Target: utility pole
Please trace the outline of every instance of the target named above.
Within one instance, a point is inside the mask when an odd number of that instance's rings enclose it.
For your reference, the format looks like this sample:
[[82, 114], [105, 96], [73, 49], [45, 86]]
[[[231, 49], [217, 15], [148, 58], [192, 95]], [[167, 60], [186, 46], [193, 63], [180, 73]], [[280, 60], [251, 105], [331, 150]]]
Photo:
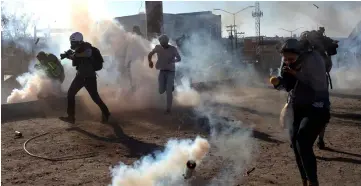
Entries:
[[260, 20], [262, 16], [263, 18], [263, 13], [260, 9], [260, 5], [259, 2], [255, 2], [255, 10], [256, 11], [252, 12], [252, 16], [255, 18], [255, 22], [256, 38], [257, 43], [256, 48], [256, 55], [257, 61], [255, 62], [259, 62], [261, 53], [261, 43], [260, 26]]
[[231, 42], [231, 50], [233, 53], [233, 47], [234, 49], [233, 44], [234, 35], [233, 32], [233, 25], [230, 25], [225, 27], [230, 29], [226, 30], [229, 32], [229, 38]]
[[[222, 11], [229, 14], [233, 16], [233, 25], [227, 26], [227, 28], [231, 28], [230, 33], [231, 31], [230, 37], [232, 44], [232, 52], [233, 50], [233, 42], [234, 36], [236, 37], [235, 40], [237, 42], [237, 37], [235, 29], [236, 31], [236, 15], [241, 12], [247, 9], [255, 7], [256, 6], [248, 6], [238, 11], [233, 13], [222, 9], [213, 9], [215, 10]], [[235, 45], [235, 48], [237, 48], [237, 43]], [[227, 31], [229, 31], [228, 29]]]
[[145, 1], [147, 26], [147, 31], [146, 35], [149, 40], [163, 33], [163, 6], [162, 1]]
[[238, 35], [242, 35], [245, 33], [243, 32], [237, 32], [237, 30], [235, 30], [235, 34], [236, 38], [235, 41], [236, 39], [235, 43], [236, 41], [236, 51], [238, 48], [238, 40], [237, 42]]

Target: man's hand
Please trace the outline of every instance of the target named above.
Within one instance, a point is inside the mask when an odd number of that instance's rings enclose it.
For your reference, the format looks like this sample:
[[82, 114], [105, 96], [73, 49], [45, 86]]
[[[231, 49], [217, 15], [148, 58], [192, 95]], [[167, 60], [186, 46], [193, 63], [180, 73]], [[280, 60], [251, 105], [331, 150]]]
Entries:
[[283, 71], [291, 74], [291, 75], [295, 75], [296, 73], [296, 71], [292, 69], [288, 66], [284, 66], [283, 69]]
[[75, 53], [71, 54], [67, 57], [69, 57], [69, 59], [73, 60], [75, 57]]
[[149, 61], [149, 67], [152, 68], [153, 68], [153, 62]]

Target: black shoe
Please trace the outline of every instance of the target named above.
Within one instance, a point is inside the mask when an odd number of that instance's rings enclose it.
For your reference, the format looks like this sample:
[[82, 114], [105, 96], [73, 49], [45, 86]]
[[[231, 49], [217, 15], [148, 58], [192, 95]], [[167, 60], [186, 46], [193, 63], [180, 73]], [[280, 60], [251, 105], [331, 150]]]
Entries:
[[308, 180], [307, 179], [304, 179], [302, 180], [303, 186], [308, 186]]
[[174, 92], [175, 88], [175, 86], [172, 87], [172, 92]]
[[59, 119], [63, 121], [68, 123], [73, 124], [75, 123], [75, 117], [72, 117], [68, 116], [66, 117], [59, 117]]
[[171, 114], [171, 110], [169, 109], [167, 109], [164, 114], [168, 115]]
[[318, 141], [317, 145], [320, 150], [321, 150], [325, 149], [325, 145], [324, 141]]
[[102, 123], [107, 123], [109, 119], [110, 115], [110, 113], [106, 114], [103, 114], [102, 117]]

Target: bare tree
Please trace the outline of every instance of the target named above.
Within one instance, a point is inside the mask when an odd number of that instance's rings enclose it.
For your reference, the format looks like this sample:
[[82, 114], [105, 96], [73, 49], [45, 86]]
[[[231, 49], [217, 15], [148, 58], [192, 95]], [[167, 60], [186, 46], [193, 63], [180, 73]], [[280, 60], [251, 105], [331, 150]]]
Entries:
[[33, 59], [34, 54], [33, 53], [34, 42], [29, 31], [32, 25], [32, 18], [30, 14], [25, 12], [26, 13], [11, 12], [7, 10], [7, 2], [2, 1], [1, 4], [1, 39], [2, 43], [1, 48], [1, 58], [2, 68], [3, 74], [8, 74], [17, 75], [26, 72], [28, 69], [29, 62]]
[[33, 23], [32, 24], [31, 16], [27, 13], [23, 13], [19, 14], [15, 12], [10, 12], [6, 10], [6, 2], [5, 4], [2, 0], [1, 7], [1, 14], [2, 38], [5, 40], [12, 40], [22, 38], [30, 37], [31, 34], [28, 32], [30, 27]]

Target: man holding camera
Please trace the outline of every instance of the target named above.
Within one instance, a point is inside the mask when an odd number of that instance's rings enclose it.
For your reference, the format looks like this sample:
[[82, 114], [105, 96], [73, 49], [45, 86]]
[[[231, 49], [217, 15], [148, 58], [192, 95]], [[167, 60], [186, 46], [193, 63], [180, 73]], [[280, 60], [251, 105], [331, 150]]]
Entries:
[[283, 59], [282, 71], [280, 77], [271, 79], [271, 82], [277, 90], [283, 88], [289, 92], [289, 103], [294, 114], [293, 123], [289, 127], [289, 132], [298, 168], [300, 172], [303, 181], [303, 185], [318, 186], [317, 168], [316, 159], [313, 150], [313, 145], [317, 137], [328, 122], [330, 118], [330, 104], [325, 62], [319, 52], [313, 50], [307, 43], [303, 43], [295, 39], [288, 39], [281, 48], [281, 52]]
[[102, 112], [102, 122], [107, 122], [110, 115], [110, 113], [107, 107], [102, 100], [99, 95], [97, 88], [96, 74], [96, 70], [100, 70], [102, 66], [98, 68], [98, 64], [100, 64], [104, 61], [101, 59], [96, 59], [94, 56], [97, 54], [93, 51], [100, 51], [93, 47], [90, 43], [83, 41], [83, 35], [78, 32], [74, 32], [70, 37], [71, 49], [75, 52], [69, 51], [61, 55], [62, 58], [68, 58], [72, 61], [72, 65], [76, 67], [77, 72], [76, 76], [70, 86], [67, 97], [68, 99], [67, 117], [60, 117], [61, 120], [71, 123], [75, 123], [75, 96], [80, 89], [84, 87], [86, 88], [92, 99], [100, 108]]

